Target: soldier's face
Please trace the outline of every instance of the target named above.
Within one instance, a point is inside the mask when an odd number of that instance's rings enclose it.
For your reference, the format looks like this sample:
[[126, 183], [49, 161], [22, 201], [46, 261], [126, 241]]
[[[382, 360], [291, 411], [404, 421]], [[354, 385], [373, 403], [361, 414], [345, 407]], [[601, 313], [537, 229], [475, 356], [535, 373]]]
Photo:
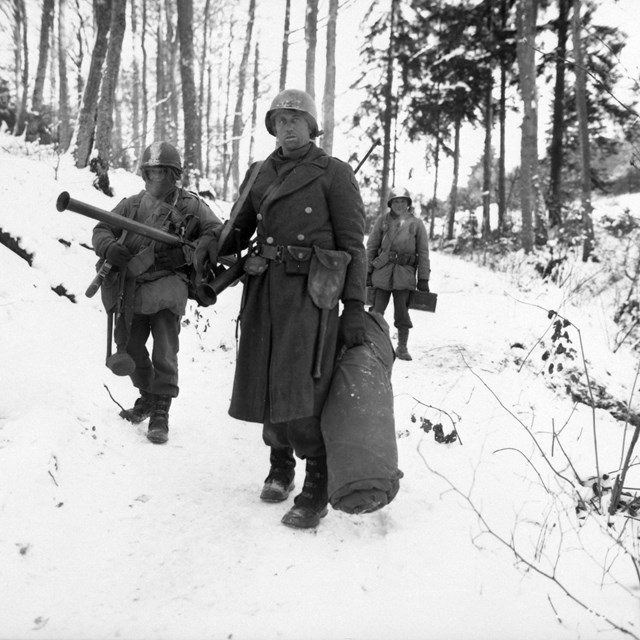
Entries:
[[308, 144], [310, 140], [310, 126], [303, 114], [295, 110], [282, 109], [276, 111], [272, 120], [276, 135], [276, 140], [281, 147], [285, 156], [294, 151]]
[[391, 202], [391, 207], [392, 211], [398, 215], [401, 215], [407, 211], [409, 207], [409, 200], [405, 198], [394, 198]]
[[173, 188], [175, 184], [170, 174], [170, 170], [165, 167], [147, 167], [143, 173], [143, 178], [145, 182], [145, 190], [156, 198], [161, 198], [168, 194]]

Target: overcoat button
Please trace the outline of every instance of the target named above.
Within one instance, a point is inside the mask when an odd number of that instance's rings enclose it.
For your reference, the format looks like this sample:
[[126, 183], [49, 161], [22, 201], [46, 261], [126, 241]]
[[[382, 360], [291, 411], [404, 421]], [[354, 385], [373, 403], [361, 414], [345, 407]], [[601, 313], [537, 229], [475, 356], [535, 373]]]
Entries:
[[306, 207], [304, 211], [308, 214], [312, 212], [312, 208], [308, 206], [309, 207]]
[[297, 239], [300, 241], [304, 240], [305, 236], [302, 234], [298, 234]]
[[268, 244], [273, 244], [274, 240], [273, 237], [270, 237], [266, 238], [267, 245]]
[[258, 213], [260, 214], [256, 214], [258, 215], [256, 216], [258, 221], [261, 221], [263, 218], [262, 214]]

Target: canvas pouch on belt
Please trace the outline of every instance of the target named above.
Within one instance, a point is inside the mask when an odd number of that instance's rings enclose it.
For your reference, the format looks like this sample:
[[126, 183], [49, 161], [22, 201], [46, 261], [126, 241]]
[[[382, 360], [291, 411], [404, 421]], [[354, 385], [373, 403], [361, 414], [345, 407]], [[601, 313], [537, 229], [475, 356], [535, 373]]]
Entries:
[[309, 295], [316, 306], [321, 309], [332, 309], [337, 305], [343, 290], [346, 277], [347, 266], [351, 260], [351, 255], [344, 251], [324, 249], [314, 246], [311, 261], [307, 286]]

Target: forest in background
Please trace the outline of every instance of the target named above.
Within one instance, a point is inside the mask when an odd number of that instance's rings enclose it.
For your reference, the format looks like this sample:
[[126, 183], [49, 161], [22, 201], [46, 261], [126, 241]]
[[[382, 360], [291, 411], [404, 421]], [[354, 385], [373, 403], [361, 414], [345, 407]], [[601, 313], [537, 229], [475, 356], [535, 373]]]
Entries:
[[[355, 167], [371, 152], [358, 175], [371, 218], [383, 209], [388, 189], [396, 183], [396, 162], [410, 144], [424, 149], [422, 161], [434, 179], [416, 198], [417, 211], [428, 223], [431, 236], [455, 243], [462, 236], [529, 252], [554, 240], [581, 247], [583, 259], [590, 259], [596, 246], [592, 220], [592, 193], [636, 189], [637, 106], [617, 91], [623, 74], [618, 60], [628, 35], [596, 19], [596, 10], [605, 0], [307, 0], [294, 3], [289, 0], [10, 0], [1, 4], [3, 47], [0, 53], [0, 120], [13, 134], [73, 155], [75, 165], [95, 171], [97, 187], [109, 192], [109, 168], [135, 170], [142, 151], [153, 139], [167, 139], [184, 152], [185, 185], [225, 200], [233, 200], [248, 164], [257, 157], [258, 139], [263, 133], [264, 105], [293, 78], [304, 77], [304, 87], [316, 100], [324, 133], [318, 144], [332, 154], [335, 135], [358, 135], [357, 151], [344, 158]], [[484, 145], [468, 184], [460, 184], [460, 158], [465, 149], [465, 126], [484, 132]], [[541, 135], [539, 105], [543, 95], [551, 96], [551, 127]], [[507, 145], [520, 147], [520, 166], [508, 172], [505, 160]], [[335, 119], [338, 103], [358, 100], [347, 118]], [[507, 138], [507, 118], [518, 119], [520, 139]], [[353, 37], [353, 15], [363, 15], [356, 42]], [[437, 198], [440, 184], [450, 185], [448, 199]], [[337, 96], [335, 86], [349, 77], [348, 89]], [[300, 65], [303, 72], [293, 76], [293, 66]]]

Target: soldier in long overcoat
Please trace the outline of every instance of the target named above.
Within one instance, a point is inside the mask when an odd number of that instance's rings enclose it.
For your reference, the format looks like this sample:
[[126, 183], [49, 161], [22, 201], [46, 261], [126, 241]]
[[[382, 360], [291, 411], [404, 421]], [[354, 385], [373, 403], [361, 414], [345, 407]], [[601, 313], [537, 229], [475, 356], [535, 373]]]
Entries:
[[367, 241], [368, 277], [368, 284], [375, 289], [373, 310], [384, 315], [392, 295], [394, 303], [394, 325], [398, 330], [398, 343], [395, 354], [399, 359], [412, 360], [407, 347], [409, 331], [413, 326], [409, 313], [411, 291], [429, 291], [430, 266], [428, 236], [424, 223], [413, 215], [411, 207], [412, 200], [407, 189], [395, 189], [390, 192], [387, 203], [389, 210], [377, 219]]
[[[251, 167], [239, 192], [242, 205], [230, 219], [231, 227], [221, 240], [220, 255], [245, 248], [255, 232], [257, 237], [245, 264], [246, 277], [240, 316], [240, 336], [230, 414], [237, 419], [263, 423], [263, 440], [270, 448], [270, 468], [260, 498], [268, 502], [284, 501], [293, 488], [295, 454], [306, 461], [306, 476], [303, 490], [281, 522], [289, 526], [301, 528], [315, 527], [328, 510], [326, 455], [320, 428], [320, 415], [329, 388], [339, 337], [348, 348], [363, 343], [366, 266], [364, 208], [354, 173], [346, 163], [329, 156], [311, 141], [319, 134], [313, 98], [301, 90], [284, 90], [274, 100], [265, 118], [267, 130], [277, 138], [278, 148], [262, 164], [252, 184], [256, 167]], [[341, 298], [344, 310], [340, 321], [337, 301]]]

